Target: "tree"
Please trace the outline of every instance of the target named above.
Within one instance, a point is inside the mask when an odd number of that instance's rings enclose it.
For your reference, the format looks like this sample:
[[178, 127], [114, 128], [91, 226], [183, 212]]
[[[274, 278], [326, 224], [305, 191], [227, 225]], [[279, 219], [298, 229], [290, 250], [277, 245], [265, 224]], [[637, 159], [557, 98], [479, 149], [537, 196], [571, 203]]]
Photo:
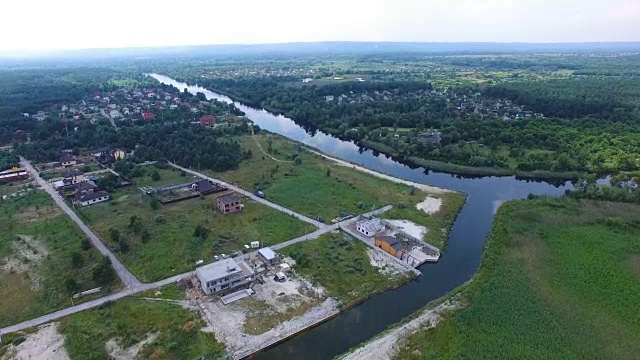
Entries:
[[331, 175], [331, 169], [329, 168], [327, 168], [326, 175], [328, 177], [332, 176]]
[[74, 268], [80, 268], [83, 264], [83, 258], [81, 254], [77, 252], [73, 252], [72, 254], [71, 252], [71, 263]]
[[295, 157], [294, 162], [295, 165], [300, 165], [302, 164], [302, 160], [300, 156], [299, 155]]
[[155, 169], [151, 176], [151, 179], [154, 181], [158, 181], [162, 178], [161, 177], [158, 171], [156, 170]]
[[115, 271], [113, 270], [111, 261], [108, 256], [103, 256], [98, 262], [97, 266], [93, 269], [92, 274], [92, 279], [96, 282], [102, 286], [108, 285], [108, 284], [112, 283], [115, 278]]

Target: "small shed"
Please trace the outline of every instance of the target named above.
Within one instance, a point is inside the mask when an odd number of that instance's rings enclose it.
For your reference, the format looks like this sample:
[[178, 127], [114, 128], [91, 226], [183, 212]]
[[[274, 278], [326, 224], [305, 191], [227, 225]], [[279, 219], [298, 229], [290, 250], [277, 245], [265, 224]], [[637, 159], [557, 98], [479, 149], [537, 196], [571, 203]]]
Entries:
[[386, 252], [396, 257], [401, 258], [403, 251], [403, 244], [396, 239], [396, 237], [383, 235], [384, 236], [375, 236], [375, 246], [380, 248]]
[[278, 260], [278, 256], [273, 250], [268, 247], [264, 247], [266, 248], [259, 249], [258, 252], [259, 255], [266, 264], [270, 265], [274, 265]]

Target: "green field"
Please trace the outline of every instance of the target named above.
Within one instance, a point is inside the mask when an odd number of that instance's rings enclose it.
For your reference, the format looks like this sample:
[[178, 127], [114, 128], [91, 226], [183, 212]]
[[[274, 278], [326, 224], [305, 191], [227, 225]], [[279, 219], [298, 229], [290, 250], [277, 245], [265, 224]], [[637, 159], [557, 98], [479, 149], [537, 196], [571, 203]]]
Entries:
[[[215, 207], [216, 195], [200, 197], [166, 205], [162, 205], [133, 187], [113, 193], [109, 202], [94, 205], [76, 210], [81, 217], [103, 240], [141, 281], [153, 281], [191, 270], [197, 260], [211, 261], [214, 254], [229, 253], [244, 249], [243, 245], [259, 239], [266, 246], [276, 244], [311, 232], [316, 228], [279, 211], [246, 199], [243, 200], [244, 208], [240, 213], [222, 215]], [[206, 229], [197, 235], [195, 230], [198, 225]], [[157, 186], [153, 181], [143, 181], [145, 185]]]
[[59, 330], [65, 337], [65, 347], [71, 359], [106, 359], [111, 359], [106, 350], [105, 344], [116, 337], [120, 348], [127, 348], [138, 343], [151, 334], [158, 334], [156, 340], [143, 347], [136, 358], [147, 359], [216, 359], [224, 357], [224, 346], [217, 342], [212, 333], [200, 331], [206, 325], [197, 311], [183, 308], [179, 305], [162, 302], [153, 302], [135, 299], [124, 299], [117, 302], [69, 316], [62, 320]]
[[76, 304], [106, 294], [119, 287], [119, 282], [109, 263], [92, 246], [86, 237], [68, 217], [61, 212], [46, 193], [34, 190], [25, 195], [0, 202], [0, 226], [3, 230], [0, 235], [0, 326], [4, 326], [40, 316], [72, 305], [71, 294], [101, 286], [101, 294], [75, 299]]
[[[245, 136], [238, 139], [243, 148], [252, 152], [252, 158], [241, 163], [238, 169], [221, 173], [209, 172], [211, 176], [235, 183], [248, 190], [264, 190], [267, 199], [313, 218], [319, 218], [326, 223], [339, 216], [350, 214], [362, 214], [389, 204], [395, 207], [386, 217], [409, 219], [430, 229], [449, 229], [465, 200], [465, 195], [457, 193], [432, 194], [428, 196], [442, 198], [444, 204], [441, 211], [433, 215], [429, 215], [415, 208], [415, 204], [422, 202], [428, 194], [403, 184], [398, 184], [369, 175], [338, 164], [300, 148], [300, 145], [279, 136], [270, 134]], [[444, 248], [448, 232], [429, 231], [428, 239], [433, 245]], [[297, 156], [300, 160], [297, 165], [294, 160]]]
[[637, 359], [640, 352], [640, 270], [640, 206], [620, 203], [544, 198], [508, 203], [500, 208], [487, 244], [479, 273], [463, 294], [465, 307], [449, 314], [432, 330], [422, 330], [410, 337], [398, 357], [403, 359]]
[[297, 261], [294, 269], [304, 277], [318, 283], [328, 291], [329, 295], [340, 301], [343, 308], [350, 307], [359, 303], [372, 295], [405, 283], [413, 277], [413, 273], [401, 275], [384, 275], [380, 273], [379, 269], [371, 265], [369, 257], [367, 253], [370, 248], [360, 241], [345, 233], [328, 233], [316, 240], [299, 243], [285, 248], [280, 251]]

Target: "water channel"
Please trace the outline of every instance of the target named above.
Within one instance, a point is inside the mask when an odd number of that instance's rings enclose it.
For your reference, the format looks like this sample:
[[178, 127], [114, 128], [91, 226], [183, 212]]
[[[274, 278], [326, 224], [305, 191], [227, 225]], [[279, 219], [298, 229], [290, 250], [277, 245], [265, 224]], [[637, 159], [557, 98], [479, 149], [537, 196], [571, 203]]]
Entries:
[[250, 107], [196, 85], [188, 85], [159, 74], [150, 74], [159, 81], [193, 93], [202, 92], [207, 98], [235, 104], [251, 120], [263, 129], [276, 133], [318, 149], [327, 154], [403, 179], [467, 193], [468, 199], [453, 226], [444, 256], [435, 264], [425, 264], [419, 268], [423, 275], [416, 280], [396, 289], [374, 296], [362, 304], [347, 311], [341, 315], [256, 356], [255, 359], [330, 359], [364, 342], [423, 307], [428, 302], [443, 296], [472, 277], [476, 271], [480, 261], [484, 244], [497, 208], [504, 201], [523, 198], [530, 194], [560, 195], [572, 187], [570, 182], [552, 184], [541, 181], [523, 180], [512, 177], [492, 177], [470, 178], [444, 173], [428, 171], [423, 168], [411, 168], [384, 155], [374, 154], [371, 150], [362, 149], [352, 142], [344, 141], [321, 132], [310, 134], [289, 118]]

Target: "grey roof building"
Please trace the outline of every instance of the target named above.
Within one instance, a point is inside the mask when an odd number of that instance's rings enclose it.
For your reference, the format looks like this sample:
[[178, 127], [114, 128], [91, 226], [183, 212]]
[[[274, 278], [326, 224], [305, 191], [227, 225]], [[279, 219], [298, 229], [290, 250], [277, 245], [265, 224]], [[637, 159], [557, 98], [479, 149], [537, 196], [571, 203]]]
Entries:
[[229, 291], [252, 282], [254, 279], [255, 273], [247, 263], [241, 260], [237, 262], [233, 258], [228, 258], [197, 268], [196, 275], [200, 283], [203, 290], [207, 295], [224, 291]]

